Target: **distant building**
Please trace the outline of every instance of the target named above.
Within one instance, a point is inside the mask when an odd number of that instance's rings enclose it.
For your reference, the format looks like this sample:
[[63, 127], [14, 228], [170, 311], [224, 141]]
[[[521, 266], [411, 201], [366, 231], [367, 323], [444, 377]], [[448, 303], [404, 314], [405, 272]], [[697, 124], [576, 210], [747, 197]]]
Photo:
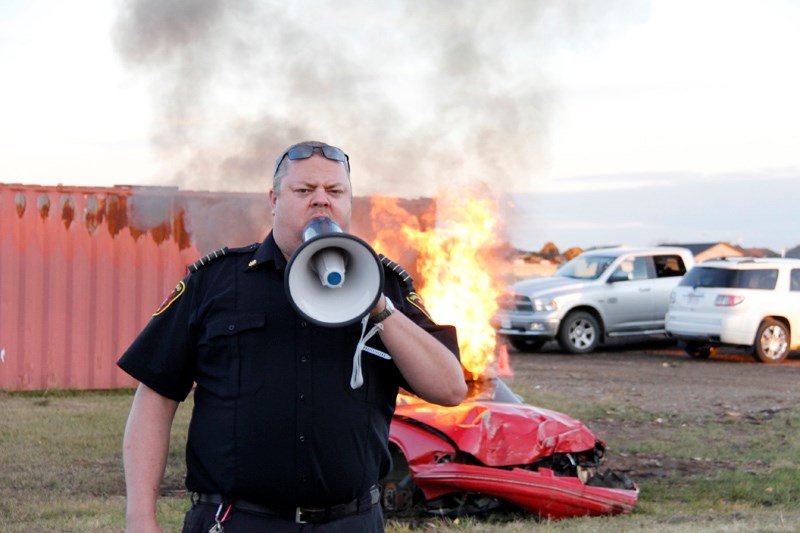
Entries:
[[[766, 248], [744, 248], [721, 242], [714, 243], [701, 243], [679, 244], [670, 243], [669, 246], [674, 246], [686, 248], [690, 250], [694, 256], [696, 261], [700, 262], [711, 259], [730, 257], [741, 257], [745, 256], [756, 257], [778, 257], [781, 255]], [[662, 245], [667, 246], [667, 244]]]
[[759, 248], [741, 248], [745, 255], [752, 257], [769, 258], [780, 257], [780, 254], [766, 248]]
[[701, 243], [679, 244], [670, 243], [669, 246], [674, 246], [686, 248], [690, 250], [694, 256], [696, 261], [699, 262], [711, 259], [726, 257], [740, 257], [746, 254], [738, 247], [725, 243], [718, 242], [716, 243]]

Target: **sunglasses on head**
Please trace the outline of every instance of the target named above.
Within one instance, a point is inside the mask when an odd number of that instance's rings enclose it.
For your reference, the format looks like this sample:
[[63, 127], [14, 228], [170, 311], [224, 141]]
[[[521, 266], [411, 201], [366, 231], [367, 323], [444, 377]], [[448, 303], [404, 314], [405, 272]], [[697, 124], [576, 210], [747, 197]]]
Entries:
[[279, 160], [275, 168], [274, 176], [276, 174], [284, 159], [296, 160], [309, 158], [315, 153], [319, 153], [329, 160], [345, 163], [347, 171], [350, 172], [349, 157], [344, 151], [339, 148], [332, 146], [324, 146], [298, 145], [292, 147], [285, 152]]

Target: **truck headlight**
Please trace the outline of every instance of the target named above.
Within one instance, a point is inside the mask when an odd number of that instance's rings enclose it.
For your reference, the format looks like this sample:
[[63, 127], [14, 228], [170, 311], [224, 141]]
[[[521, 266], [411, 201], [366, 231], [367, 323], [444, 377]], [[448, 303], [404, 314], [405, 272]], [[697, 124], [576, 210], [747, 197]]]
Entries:
[[533, 300], [533, 307], [535, 312], [540, 312], [544, 311], [551, 312], [557, 310], [558, 306], [556, 300], [552, 299], [541, 299], [537, 298]]

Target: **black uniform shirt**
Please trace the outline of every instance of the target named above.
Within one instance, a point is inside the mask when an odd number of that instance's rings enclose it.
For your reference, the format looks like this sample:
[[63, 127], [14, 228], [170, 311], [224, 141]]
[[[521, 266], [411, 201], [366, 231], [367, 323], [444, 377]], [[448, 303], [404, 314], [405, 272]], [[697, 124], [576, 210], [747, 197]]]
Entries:
[[[163, 396], [182, 402], [195, 384], [194, 407], [187, 443], [187, 489], [194, 492], [216, 493], [273, 506], [316, 506], [342, 503], [360, 496], [389, 471], [388, 433], [398, 388], [405, 383], [394, 363], [363, 351], [362, 360], [364, 384], [354, 391], [350, 386], [353, 354], [361, 333], [361, 323], [339, 328], [320, 327], [305, 320], [292, 309], [284, 290], [285, 261], [271, 234], [260, 245], [221, 251], [218, 258], [207, 259], [184, 279], [117, 363], [122, 369]], [[406, 274], [393, 263], [384, 259], [384, 292], [400, 310], [458, 354], [455, 328], [435, 325], [427, 315]], [[368, 344], [386, 352], [377, 334]]]

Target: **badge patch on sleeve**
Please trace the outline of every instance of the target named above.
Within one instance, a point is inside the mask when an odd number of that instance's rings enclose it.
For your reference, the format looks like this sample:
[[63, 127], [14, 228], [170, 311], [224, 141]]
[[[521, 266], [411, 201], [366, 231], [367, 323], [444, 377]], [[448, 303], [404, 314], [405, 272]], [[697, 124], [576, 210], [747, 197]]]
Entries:
[[430, 315], [425, 307], [424, 303], [421, 297], [415, 292], [411, 292], [407, 297], [407, 301], [416, 307], [426, 315], [430, 319], [431, 319]]
[[153, 317], [157, 316], [161, 314], [169, 308], [171, 304], [177, 300], [185, 291], [185, 285], [183, 281], [180, 281], [173, 290], [165, 299], [157, 310], [153, 315]]

